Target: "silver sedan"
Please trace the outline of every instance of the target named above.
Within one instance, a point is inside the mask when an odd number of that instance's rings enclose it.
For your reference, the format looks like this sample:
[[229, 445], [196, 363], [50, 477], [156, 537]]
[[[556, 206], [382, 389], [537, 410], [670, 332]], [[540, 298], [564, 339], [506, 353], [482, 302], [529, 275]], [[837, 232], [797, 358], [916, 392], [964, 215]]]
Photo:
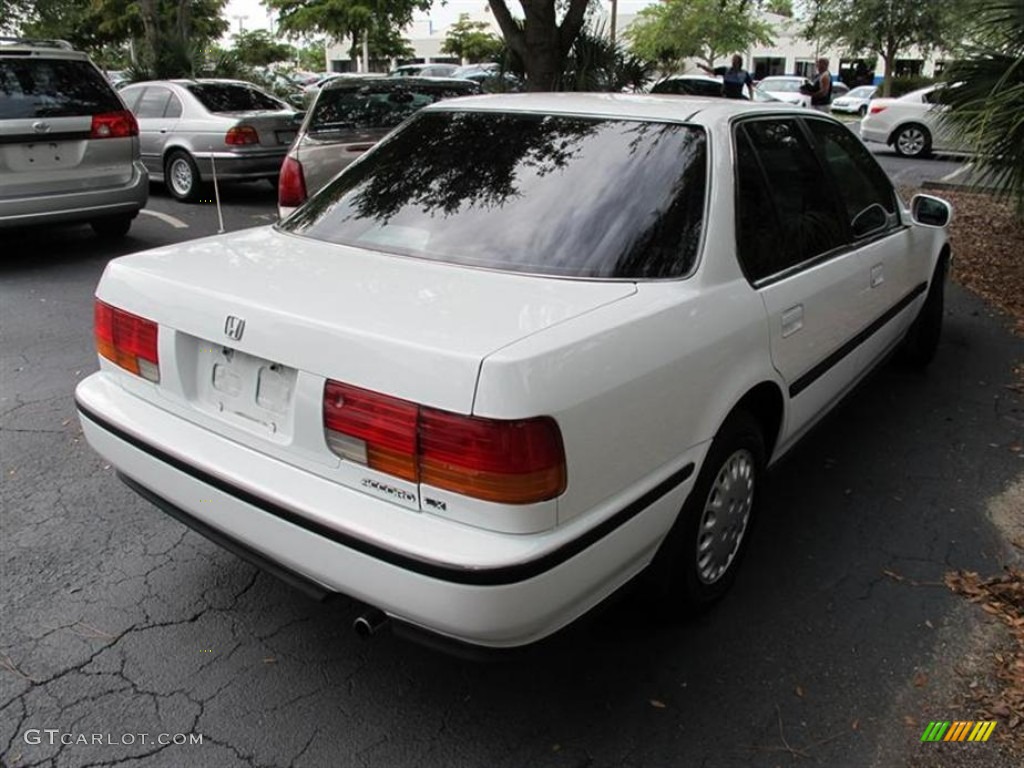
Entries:
[[212, 180], [215, 172], [218, 180], [252, 180], [267, 179], [276, 184], [282, 161], [296, 133], [299, 113], [285, 103], [248, 83], [231, 80], [200, 79], [155, 81], [134, 84], [123, 89], [120, 94], [139, 122], [141, 157], [152, 180], [165, 182], [172, 195], [181, 201], [194, 201], [201, 195], [203, 183]]

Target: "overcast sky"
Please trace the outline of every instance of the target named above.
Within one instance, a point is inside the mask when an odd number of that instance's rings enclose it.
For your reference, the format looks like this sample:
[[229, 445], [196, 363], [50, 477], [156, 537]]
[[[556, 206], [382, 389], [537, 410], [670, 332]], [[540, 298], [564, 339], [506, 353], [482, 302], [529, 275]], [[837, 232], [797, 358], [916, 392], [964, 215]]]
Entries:
[[[271, 19], [265, 7], [257, 0], [229, 0], [225, 16], [231, 22], [231, 33], [238, 32], [240, 22], [245, 29], [269, 29]], [[434, 22], [435, 27], [442, 27], [457, 20], [460, 13], [481, 13], [487, 8], [487, 0], [449, 0], [445, 3], [436, 2], [429, 13], [416, 12], [415, 19], [429, 19]], [[655, 0], [619, 0], [619, 14], [634, 14]], [[513, 0], [509, 3], [512, 8], [518, 8], [518, 3]], [[610, 4], [605, 2], [606, 8]]]

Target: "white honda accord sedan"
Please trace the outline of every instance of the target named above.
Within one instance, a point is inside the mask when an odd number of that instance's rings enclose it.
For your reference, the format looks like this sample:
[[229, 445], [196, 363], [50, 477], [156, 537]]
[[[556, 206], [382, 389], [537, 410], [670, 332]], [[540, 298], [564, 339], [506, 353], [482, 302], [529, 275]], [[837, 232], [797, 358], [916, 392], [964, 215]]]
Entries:
[[215, 541], [318, 595], [342, 593], [368, 605], [362, 629], [391, 625], [478, 646], [509, 647], [537, 641], [570, 623], [649, 566], [673, 611], [700, 609], [718, 599], [733, 582], [757, 507], [764, 472], [891, 351], [925, 366], [938, 346], [950, 253], [946, 230], [951, 208], [938, 198], [919, 196], [907, 207], [858, 137], [826, 115], [796, 108], [684, 97], [532, 94], [476, 97], [439, 103], [418, 113], [282, 223], [138, 253], [110, 262], [96, 291], [95, 318], [100, 370], [78, 385], [76, 397], [86, 438], [139, 494]]

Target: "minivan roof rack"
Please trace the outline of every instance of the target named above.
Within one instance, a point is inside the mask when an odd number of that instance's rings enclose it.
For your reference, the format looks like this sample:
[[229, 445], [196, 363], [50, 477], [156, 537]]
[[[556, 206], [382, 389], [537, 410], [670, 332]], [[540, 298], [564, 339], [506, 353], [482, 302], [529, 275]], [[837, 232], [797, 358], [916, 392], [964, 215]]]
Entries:
[[56, 48], [66, 50], [74, 50], [74, 48], [68, 41], [57, 39], [37, 39], [20, 37], [4, 36], [0, 36], [0, 44], [15, 45], [22, 45], [38, 47]]

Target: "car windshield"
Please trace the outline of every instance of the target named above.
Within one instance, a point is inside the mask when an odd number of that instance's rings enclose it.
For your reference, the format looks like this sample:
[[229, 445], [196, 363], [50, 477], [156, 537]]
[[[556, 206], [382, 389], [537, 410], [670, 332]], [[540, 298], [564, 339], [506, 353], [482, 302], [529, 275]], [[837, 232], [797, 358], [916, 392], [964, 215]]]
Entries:
[[545, 275], [599, 278], [660, 278], [686, 275], [696, 259], [703, 225], [707, 168], [705, 133], [695, 126], [641, 121], [491, 112], [436, 111], [422, 113], [337, 178], [279, 226], [286, 231], [324, 241], [450, 263]]
[[800, 80], [778, 80], [766, 79], [760, 83], [759, 87], [770, 92], [798, 92], [801, 84]]
[[111, 87], [101, 74], [85, 61], [35, 58], [21, 59], [6, 58], [0, 61], [0, 119], [16, 119], [85, 116], [125, 109]]
[[860, 98], [868, 98], [874, 93], [875, 89], [873, 86], [864, 86], [853, 89], [848, 95], [849, 97]]
[[289, 109], [284, 103], [254, 88], [242, 84], [220, 83], [189, 84], [187, 88], [208, 111], [216, 113], [254, 111], [274, 111]]

